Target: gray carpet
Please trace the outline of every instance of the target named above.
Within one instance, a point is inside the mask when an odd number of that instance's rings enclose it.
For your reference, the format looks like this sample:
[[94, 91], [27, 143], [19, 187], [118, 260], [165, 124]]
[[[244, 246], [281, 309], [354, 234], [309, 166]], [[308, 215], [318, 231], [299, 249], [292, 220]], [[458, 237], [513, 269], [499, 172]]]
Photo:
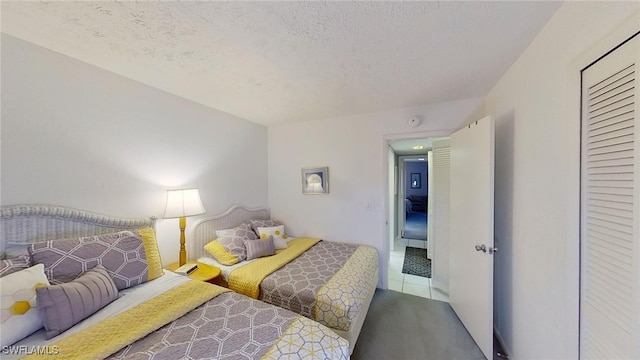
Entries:
[[466, 360], [486, 359], [451, 308], [448, 303], [423, 298], [389, 290], [383, 290], [377, 289], [351, 358], [356, 359], [385, 359]]
[[404, 228], [404, 232], [403, 237], [407, 239], [427, 240], [427, 212], [413, 212], [407, 214]]
[[403, 265], [402, 273], [410, 274], [429, 278], [431, 277], [431, 260], [427, 258], [427, 249], [411, 247], [407, 246], [405, 250], [405, 255]]

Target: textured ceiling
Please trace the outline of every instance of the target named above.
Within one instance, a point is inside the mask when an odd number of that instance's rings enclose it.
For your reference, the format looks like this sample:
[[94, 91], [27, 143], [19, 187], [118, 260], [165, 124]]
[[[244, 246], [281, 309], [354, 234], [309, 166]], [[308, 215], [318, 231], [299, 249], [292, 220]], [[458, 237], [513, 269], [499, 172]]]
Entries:
[[484, 96], [526, 47], [560, 5], [556, 2], [205, 2], [2, 2], [2, 32], [39, 45], [152, 86], [245, 119], [266, 125], [365, 113]]

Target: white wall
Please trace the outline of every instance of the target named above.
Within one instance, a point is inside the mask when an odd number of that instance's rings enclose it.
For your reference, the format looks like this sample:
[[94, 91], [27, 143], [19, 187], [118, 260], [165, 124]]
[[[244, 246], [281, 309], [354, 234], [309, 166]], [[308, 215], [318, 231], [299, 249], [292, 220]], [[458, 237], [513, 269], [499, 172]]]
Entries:
[[[2, 38], [2, 95], [1, 172], [0, 203], [4, 205], [23, 203], [42, 203], [68, 206], [114, 216], [133, 217], [163, 216], [166, 188], [198, 187], [209, 215], [221, 212], [234, 203], [258, 206], [267, 206], [267, 132], [266, 128], [158, 90], [4, 34]], [[175, 219], [158, 222], [158, 236], [164, 264], [178, 260], [178, 225]]]
[[[289, 124], [269, 127], [269, 202], [273, 218], [283, 221], [287, 227], [287, 232], [295, 236], [316, 236], [332, 241], [340, 241], [372, 245], [379, 249], [380, 257], [380, 286], [386, 288], [388, 254], [389, 250], [388, 230], [385, 224], [388, 208], [388, 195], [387, 191], [388, 171], [387, 165], [388, 151], [385, 138], [398, 138], [429, 134], [433, 136], [448, 134], [459, 126], [480, 103], [481, 99], [471, 99], [415, 108], [400, 109], [386, 112]], [[301, 191], [301, 168], [315, 166], [329, 166], [329, 195], [303, 195]], [[418, 128], [412, 128], [407, 125], [407, 119], [416, 114], [423, 115], [424, 121]]]
[[[495, 304], [496, 326], [505, 342], [512, 359], [576, 359], [578, 348], [579, 166], [579, 69], [597, 58], [584, 59], [584, 54], [640, 7], [638, 2], [567, 2], [558, 11], [524, 53], [487, 96], [485, 112], [496, 116], [496, 203], [495, 226], [496, 244], [500, 250], [495, 259]], [[637, 12], [633, 19], [636, 32], [640, 27], [640, 19]]]

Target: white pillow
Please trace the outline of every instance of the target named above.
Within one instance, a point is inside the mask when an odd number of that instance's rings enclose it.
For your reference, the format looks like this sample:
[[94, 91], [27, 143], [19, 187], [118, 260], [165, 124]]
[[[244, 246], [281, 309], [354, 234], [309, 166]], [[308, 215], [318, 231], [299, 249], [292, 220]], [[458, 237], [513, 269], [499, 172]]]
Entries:
[[2, 328], [2, 332], [0, 332], [0, 346], [3, 347], [11, 345], [43, 327], [43, 322], [37, 307], [36, 296], [36, 288], [43, 286], [48, 286], [49, 282], [44, 272], [44, 264], [38, 264], [31, 267], [5, 276], [0, 279], [0, 324]]
[[288, 236], [285, 233], [284, 229], [284, 225], [278, 225], [280, 226], [268, 227], [258, 227], [259, 239], [265, 239], [269, 236], [273, 236], [274, 244], [276, 249], [287, 249], [287, 240]]

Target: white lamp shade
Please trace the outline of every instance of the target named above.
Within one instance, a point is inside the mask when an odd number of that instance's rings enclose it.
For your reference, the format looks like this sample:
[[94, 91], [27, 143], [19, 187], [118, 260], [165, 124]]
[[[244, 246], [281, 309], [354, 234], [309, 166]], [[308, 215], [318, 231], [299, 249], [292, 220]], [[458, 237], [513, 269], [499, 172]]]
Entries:
[[180, 189], [176, 190], [167, 190], [167, 199], [165, 212], [164, 214], [164, 218], [175, 218], [199, 215], [206, 212], [201, 201], [199, 193], [199, 189]]

